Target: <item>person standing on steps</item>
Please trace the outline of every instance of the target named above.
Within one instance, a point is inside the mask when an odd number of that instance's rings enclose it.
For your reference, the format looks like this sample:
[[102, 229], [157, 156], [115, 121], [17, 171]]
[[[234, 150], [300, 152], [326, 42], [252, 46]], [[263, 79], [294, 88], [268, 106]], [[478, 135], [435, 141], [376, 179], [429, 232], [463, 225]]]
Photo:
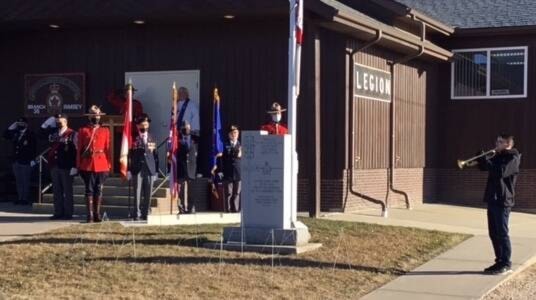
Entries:
[[77, 167], [84, 182], [85, 186], [85, 191], [87, 211], [87, 222], [102, 222], [101, 213], [103, 185], [110, 172], [111, 166], [110, 130], [100, 125], [101, 116], [105, 115], [98, 106], [92, 105], [86, 115], [89, 119], [89, 123], [80, 129], [78, 133], [77, 158]]
[[133, 185], [135, 189], [135, 201], [134, 210], [131, 214], [134, 220], [147, 220], [148, 215], [151, 202], [151, 195], [154, 182], [157, 176], [158, 168], [157, 140], [148, 132], [151, 120], [147, 114], [142, 114], [136, 121], [137, 129], [139, 133], [135, 139], [129, 152], [130, 163], [127, 178], [133, 181]]
[[54, 215], [49, 219], [54, 220], [62, 219], [65, 220], [71, 220], [73, 215], [74, 206], [73, 201], [73, 176], [77, 174], [76, 163], [76, 158], [77, 132], [68, 127], [68, 118], [66, 114], [60, 113], [47, 119], [41, 126], [42, 132], [47, 135], [50, 145], [50, 149], [47, 156], [48, 163], [52, 180], [52, 184], [54, 200]]

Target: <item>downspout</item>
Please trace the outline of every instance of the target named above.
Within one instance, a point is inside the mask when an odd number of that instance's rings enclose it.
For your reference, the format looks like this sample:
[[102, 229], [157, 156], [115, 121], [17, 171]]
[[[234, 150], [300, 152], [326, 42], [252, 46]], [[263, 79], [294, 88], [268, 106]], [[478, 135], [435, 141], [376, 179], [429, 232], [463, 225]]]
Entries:
[[396, 155], [395, 147], [396, 137], [396, 119], [395, 90], [396, 87], [395, 82], [395, 66], [398, 64], [404, 63], [421, 56], [425, 50], [424, 46], [426, 29], [426, 24], [423, 22], [416, 19], [415, 15], [412, 15], [413, 19], [421, 23], [421, 41], [422, 43], [419, 48], [419, 52], [415, 54], [409, 55], [398, 60], [395, 60], [390, 63], [390, 70], [392, 75], [391, 86], [390, 120], [390, 129], [391, 133], [390, 148], [389, 180], [389, 187], [387, 196], [385, 202], [387, 208], [389, 205], [389, 192], [402, 195], [405, 200], [407, 209], [411, 209], [411, 204], [409, 196], [405, 191], [402, 191], [395, 188], [395, 182], [394, 173], [396, 166], [396, 162], [400, 159]]
[[[348, 166], [348, 161], [345, 169], [349, 170], [348, 175], [347, 182], [349, 182], [348, 186], [347, 191], [354, 195], [372, 203], [380, 205], [382, 210], [382, 216], [387, 216], [386, 205], [383, 201], [373, 198], [367, 195], [361, 193], [354, 189], [355, 167], [356, 160], [358, 163], [360, 159], [359, 157], [355, 158], [353, 156], [353, 152], [355, 148], [355, 116], [353, 115], [354, 109], [354, 105], [353, 96], [354, 98], [353, 84], [350, 84], [349, 88], [351, 89], [347, 100], [351, 103], [350, 107], [348, 114], [351, 120], [351, 133], [350, 137], [352, 141], [351, 144], [351, 157], [350, 168]], [[383, 33], [380, 28], [377, 32], [376, 37], [363, 45], [349, 52], [350, 58], [351, 56], [350, 62], [351, 64], [349, 68], [351, 82], [353, 82], [353, 68], [355, 61], [354, 57], [357, 53], [366, 49], [374, 45], [380, 41], [383, 37]], [[348, 197], [348, 194], [347, 192], [345, 203], [346, 205]], [[347, 157], [350, 156], [347, 153]]]

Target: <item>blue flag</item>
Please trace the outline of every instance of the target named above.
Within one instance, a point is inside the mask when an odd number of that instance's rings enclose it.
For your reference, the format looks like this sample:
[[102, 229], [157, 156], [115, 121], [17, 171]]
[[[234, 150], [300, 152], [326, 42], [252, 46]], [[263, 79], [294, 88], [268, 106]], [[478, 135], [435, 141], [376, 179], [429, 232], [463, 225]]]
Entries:
[[211, 160], [210, 163], [211, 169], [217, 166], [217, 156], [221, 154], [223, 151], [222, 128], [221, 124], [220, 103], [220, 99], [217, 88], [214, 88], [213, 98], [213, 121], [212, 150]]

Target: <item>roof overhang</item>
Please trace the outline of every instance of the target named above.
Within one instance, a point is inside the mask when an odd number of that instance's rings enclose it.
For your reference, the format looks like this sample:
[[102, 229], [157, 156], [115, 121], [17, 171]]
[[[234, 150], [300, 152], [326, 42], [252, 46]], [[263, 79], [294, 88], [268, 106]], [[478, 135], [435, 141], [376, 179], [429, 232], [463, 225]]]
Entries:
[[372, 0], [377, 4], [401, 17], [407, 19], [405, 20], [409, 22], [414, 21], [420, 21], [425, 22], [428, 28], [433, 30], [444, 35], [448, 36], [454, 33], [454, 28], [437, 20], [432, 18], [425, 14], [418, 11], [399, 2], [391, 0]]
[[332, 0], [317, 0], [315, 4], [312, 0], [309, 6], [305, 6], [310, 10], [321, 16], [324, 19], [317, 21], [321, 26], [332, 29], [363, 40], [373, 40], [381, 30], [382, 34], [382, 38], [377, 44], [407, 54], [423, 51], [423, 55], [436, 59], [447, 61], [454, 55], [451, 52], [415, 35], [397, 28], [378, 21], [363, 14], [349, 7]]

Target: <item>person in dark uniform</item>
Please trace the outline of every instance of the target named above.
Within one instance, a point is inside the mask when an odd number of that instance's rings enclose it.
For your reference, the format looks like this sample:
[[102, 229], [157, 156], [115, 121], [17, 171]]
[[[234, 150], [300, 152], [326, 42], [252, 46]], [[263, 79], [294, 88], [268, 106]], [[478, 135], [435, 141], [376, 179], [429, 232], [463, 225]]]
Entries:
[[237, 126], [231, 125], [228, 131], [228, 139], [224, 146], [224, 150], [219, 159], [219, 168], [221, 172], [217, 175], [223, 180], [225, 195], [226, 212], [236, 212], [240, 211], [241, 174], [241, 165], [240, 165], [242, 154], [242, 148], [239, 140], [239, 130]]
[[133, 185], [135, 189], [135, 203], [134, 210], [131, 214], [134, 220], [147, 220], [151, 201], [151, 196], [154, 180], [156, 179], [158, 170], [158, 154], [156, 150], [157, 146], [157, 140], [148, 132], [149, 126], [151, 121], [147, 114], [143, 114], [136, 119], [137, 129], [139, 133], [135, 139], [129, 152], [130, 163], [127, 177], [133, 180]]
[[17, 204], [26, 205], [31, 204], [29, 198], [31, 179], [31, 173], [32, 167], [36, 164], [34, 160], [37, 154], [36, 149], [36, 138], [32, 131], [28, 129], [28, 120], [24, 117], [20, 117], [17, 121], [13, 123], [4, 131], [3, 136], [6, 139], [12, 141], [14, 148], [12, 158], [12, 167], [16, 182], [17, 194], [17, 200], [13, 203]]
[[495, 255], [495, 263], [491, 266], [485, 269], [484, 272], [489, 274], [498, 275], [511, 272], [511, 244], [509, 236], [509, 217], [511, 209], [514, 205], [515, 188], [520, 165], [521, 155], [514, 147], [514, 136], [507, 134], [501, 134], [496, 141], [495, 155], [492, 157], [486, 156], [479, 159], [478, 165], [481, 170], [489, 173], [484, 196], [484, 200], [487, 204], [488, 229]]
[[197, 136], [191, 134], [191, 125], [186, 121], [182, 121], [181, 127], [179, 145], [179, 149], [177, 153], [177, 177], [179, 185], [179, 199], [180, 197], [179, 210], [182, 213], [195, 213], [195, 205], [194, 201], [188, 198], [188, 193], [187, 188], [190, 181], [195, 179], [197, 168], [197, 164], [198, 140]]
[[261, 130], [266, 131], [272, 135], [284, 135], [288, 133], [288, 130], [285, 124], [282, 123], [282, 113], [286, 111], [278, 102], [274, 102], [271, 107], [267, 112], [271, 116], [271, 121], [261, 126]]
[[77, 156], [77, 167], [84, 182], [85, 186], [85, 190], [87, 211], [87, 222], [101, 222], [102, 191], [104, 182], [110, 172], [111, 166], [110, 129], [100, 125], [100, 120], [101, 116], [106, 115], [96, 105], [90, 107], [89, 111], [86, 115], [89, 119], [89, 123], [85, 126], [79, 129], [78, 135]]
[[54, 199], [54, 214], [50, 219], [54, 220], [61, 219], [69, 220], [72, 219], [74, 207], [73, 200], [73, 176], [77, 174], [76, 163], [77, 132], [68, 127], [68, 118], [66, 114], [56, 114], [45, 121], [41, 126], [43, 132], [48, 135], [48, 139], [50, 143], [50, 147], [47, 158], [52, 180], [52, 184]]

